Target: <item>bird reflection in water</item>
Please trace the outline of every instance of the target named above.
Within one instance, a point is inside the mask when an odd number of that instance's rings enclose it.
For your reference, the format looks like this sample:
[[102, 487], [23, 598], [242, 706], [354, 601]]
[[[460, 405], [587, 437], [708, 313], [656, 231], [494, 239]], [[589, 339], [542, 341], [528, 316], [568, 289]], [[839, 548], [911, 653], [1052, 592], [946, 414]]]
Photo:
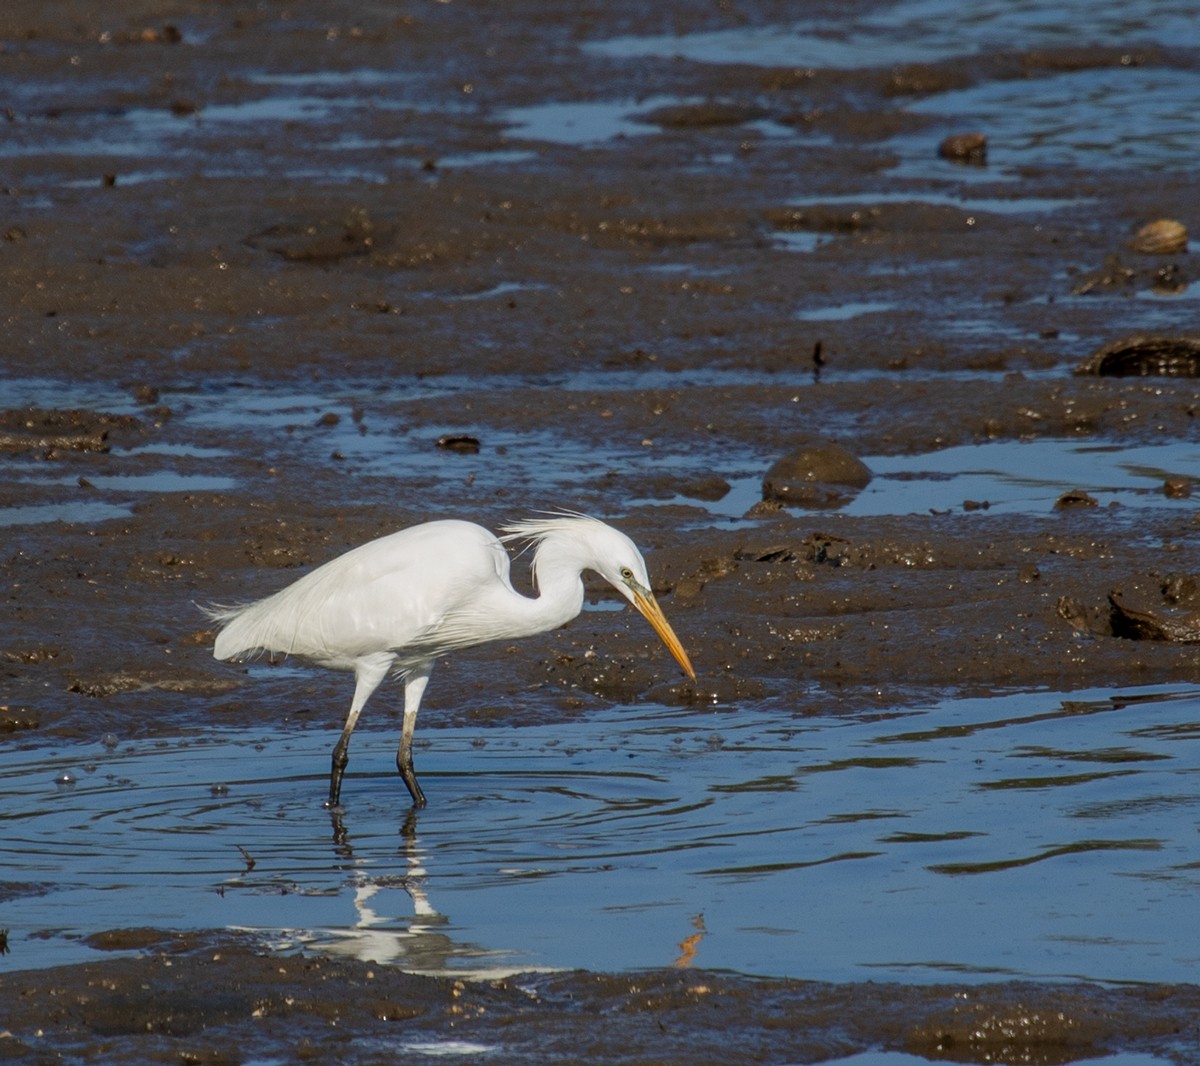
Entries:
[[[512, 958], [512, 952], [490, 950], [477, 945], [457, 942], [449, 934], [450, 919], [438, 912], [429, 899], [424, 855], [417, 833], [417, 810], [411, 810], [400, 828], [401, 852], [408, 870], [404, 874], [373, 874], [366, 864], [373, 861], [356, 856], [342, 809], [331, 809], [330, 814], [335, 855], [348, 866], [358, 920], [349, 928], [320, 930], [317, 942], [309, 945], [323, 952], [399, 967], [408, 972], [476, 978], [501, 975], [537, 967], [489, 967], [481, 963], [488, 958]], [[413, 915], [409, 920], [379, 914], [375, 907], [379, 894], [394, 889], [402, 889], [412, 901]]]

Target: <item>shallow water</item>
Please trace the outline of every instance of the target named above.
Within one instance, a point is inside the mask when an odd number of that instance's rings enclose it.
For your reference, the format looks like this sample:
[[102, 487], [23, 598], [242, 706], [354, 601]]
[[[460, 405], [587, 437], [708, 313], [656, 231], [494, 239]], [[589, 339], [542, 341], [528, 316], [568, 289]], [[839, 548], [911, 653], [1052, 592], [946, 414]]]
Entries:
[[[700, 99], [662, 95], [638, 100], [602, 101], [565, 101], [544, 103], [511, 109], [504, 114], [504, 121], [512, 126], [511, 134], [518, 138], [552, 142], [567, 145], [591, 145], [622, 137], [656, 134], [661, 132], [652, 120], [652, 113], [657, 107], [703, 103]], [[747, 122], [742, 126], [766, 136], [809, 142], [814, 139], [809, 136], [798, 136], [795, 129], [770, 121], [760, 120]]]
[[[1051, 5], [1036, 1], [990, 0], [963, 6], [942, 0], [901, 0], [856, 17], [842, 16], [678, 35], [630, 36], [589, 42], [585, 48], [593, 54], [624, 59], [678, 56], [704, 63], [823, 68], [865, 68], [938, 61], [995, 50], [1020, 51], [1088, 45], [1194, 47], [1200, 44], [1200, 23], [1193, 3], [1183, 0], [1165, 4], [1138, 0], [1105, 10], [1083, 0]], [[904, 105], [915, 112], [946, 116], [945, 134], [975, 127], [988, 134], [990, 166], [976, 171], [936, 159], [929, 147], [939, 139], [938, 131], [896, 137], [889, 146], [901, 156], [896, 176], [937, 176], [962, 181], [978, 177], [996, 180], [1026, 165], [1184, 169], [1197, 165], [1192, 118], [1200, 104], [1200, 79], [1193, 71], [1140, 67], [1132, 60], [1125, 66], [1064, 72], [981, 84], [960, 90], [931, 93]]]
[[[398, 170], [421, 166], [427, 155], [417, 136], [366, 139], [344, 121], [362, 111], [425, 114], [431, 111], [494, 119], [516, 138], [580, 147], [664, 133], [643, 117], [659, 106], [695, 103], [696, 97], [661, 94], [640, 98], [547, 100], [490, 114], [402, 71], [365, 68], [346, 71], [249, 71], [245, 76], [262, 94], [231, 103], [213, 102], [185, 115], [160, 107], [112, 108], [97, 117], [72, 101], [48, 126], [43, 118], [16, 127], [0, 149], [0, 157], [43, 158], [56, 169], [55, 156], [94, 156], [110, 169], [135, 158], [139, 164], [120, 176], [121, 184], [164, 181], [201, 173], [213, 178], [272, 173], [276, 163], [251, 140], [243, 145], [235, 167], [215, 145], [264, 127], [302, 127], [314, 152], [307, 169], [292, 168], [291, 178], [388, 183]], [[995, 0], [963, 7], [941, 0], [902, 0], [859, 16], [815, 19], [697, 33], [590, 40], [581, 44], [586, 53], [616, 59], [680, 56], [706, 63], [825, 68], [875, 67], [937, 61], [994, 50], [1031, 50], [1086, 45], [1195, 47], [1200, 41], [1193, 3], [1182, 0], [1166, 4], [1137, 0], [1107, 12], [1078, 0], [1049, 9], [1044, 3]], [[1131, 64], [988, 82], [962, 89], [930, 94], [897, 105], [922, 113], [945, 116], [945, 133], [976, 126], [989, 134], [989, 168], [957, 168], [929, 152], [937, 132], [898, 136], [887, 144], [899, 157], [894, 176], [971, 180], [1003, 180], [1029, 164], [1183, 169], [1197, 165], [1191, 117], [1200, 105], [1200, 77], [1191, 71]], [[484, 151], [446, 151], [437, 163], [454, 167], [529, 161], [533, 154], [500, 141]], [[784, 140], [800, 147], [829, 143], [828, 138], [762, 118], [744, 125], [757, 136]], [[735, 155], [708, 155], [707, 168], [737, 159]], [[91, 179], [59, 178], [65, 186], [86, 187]]]
[[918, 708], [843, 716], [825, 695], [691, 711], [645, 705], [595, 712], [563, 725], [504, 728], [437, 728], [436, 712], [426, 715], [417, 762], [431, 805], [409, 819], [390, 732], [357, 735], [340, 818], [321, 808], [332, 732], [221, 730], [186, 740], [2, 752], [0, 785], [13, 799], [1, 815], [0, 871], [13, 965], [32, 968], [88, 956], [82, 936], [112, 927], [253, 928], [274, 944], [348, 953], [425, 972], [474, 974], [541, 968], [623, 969], [689, 963], [756, 974], [828, 979], [983, 980], [1000, 975], [1121, 981], [1189, 981], [1200, 958], [1192, 917], [1200, 870], [1195, 848], [1200, 690], [1156, 687], [1123, 692], [1020, 693], [989, 699], [947, 700]]
[[[1033, 441], [1005, 441], [953, 447], [919, 455], [862, 457], [874, 478], [864, 490], [848, 497], [838, 511], [849, 515], [866, 516], [917, 514], [971, 510], [978, 512], [1051, 514], [1060, 496], [1075, 489], [1089, 493], [1098, 507], [1167, 507], [1191, 514], [1196, 505], [1192, 497], [1170, 497], [1163, 492], [1164, 481], [1170, 476], [1200, 481], [1200, 446], [1187, 441], [1171, 441], [1159, 446], [1132, 447], [1109, 445], [1095, 441], [1042, 439]], [[738, 519], [761, 499], [762, 477], [731, 477], [731, 491], [719, 501], [697, 501], [676, 497], [673, 502], [693, 504], [728, 519]]]
[[[1193, 117], [1200, 105], [1200, 75], [1192, 71], [1117, 67], [1052, 74], [1045, 77], [986, 83], [972, 88], [938, 94], [910, 105], [912, 111], [947, 116], [946, 133], [966, 125], [988, 131], [989, 163], [1000, 169], [1026, 166], [1137, 167], [1148, 169], [1194, 167], [1200, 159], [1195, 148]], [[919, 137], [899, 137], [891, 143], [904, 156], [914, 160], [928, 154], [929, 131]]]
[[[466, 396], [480, 389], [479, 377], [444, 375], [389, 384], [350, 382], [327, 389], [261, 389], [238, 382], [209, 382], [204, 387], [162, 389], [162, 399], [174, 407], [173, 432], [179, 440], [116, 450], [104, 459], [104, 471], [87, 475], [87, 499], [80, 499], [75, 475], [38, 462], [12, 462], [4, 485], [30, 495], [41, 489], [49, 498], [0, 508], [0, 527], [59, 521], [92, 523], [124, 517], [138, 497], [147, 493], [234, 491], [240, 483], [228, 474], [229, 450], [196, 443], [196, 435], [217, 430], [239, 432], [254, 426], [262, 445], [333, 412], [340, 420], [320, 430], [321, 452], [359, 473], [386, 475], [398, 465], [412, 474], [447, 477], [487, 476], [508, 484], [571, 485], [600, 465], [633, 473], [715, 473], [727, 479], [732, 490], [717, 502], [679, 496], [635, 501], [643, 505], [686, 504], [706, 510], [717, 521], [738, 520], [761, 499], [762, 476], [776, 455], [748, 450], [731, 452], [724, 444], [673, 451], [624, 440], [600, 449], [592, 442], [581, 445], [549, 430], [533, 434], [485, 427], [473, 422], [422, 427], [419, 433], [362, 427], [353, 414], [365, 406], [372, 412], [368, 422], [387, 426], [390, 411], [403, 413], [404, 403], [442, 396]], [[862, 456], [875, 478], [838, 509], [848, 515], [901, 515], [972, 508], [1007, 513], [1050, 514], [1061, 494], [1078, 488], [1092, 494], [1100, 506], [1195, 508], [1194, 499], [1167, 496], [1162, 489], [1168, 476], [1200, 483], [1200, 446], [1184, 439], [1131, 447], [1092, 438], [1005, 440], [953, 447], [923, 454]], [[583, 372], [534, 378], [495, 375], [487, 379], [493, 389], [556, 388], [572, 391], [673, 387], [681, 377], [691, 389], [756, 383], [812, 388], [812, 373], [772, 374], [709, 369], [685, 372]], [[117, 413], [137, 411], [120, 393], [95, 396], [63, 384], [28, 379], [10, 382], [15, 401], [39, 407], [55, 399]], [[441, 434], [477, 432], [485, 444], [477, 455], [448, 454], [433, 445]], [[882, 310], [887, 305], [859, 304], [833, 308], [825, 317]], [[122, 461], [139, 463], [137, 473], [120, 471]], [[180, 461], [188, 464], [186, 471], [170, 469]]]
[[942, 0], [900, 0], [864, 14], [802, 20], [770, 26], [742, 27], [690, 34], [616, 38], [588, 43], [589, 52], [621, 58], [679, 56], [707, 63], [746, 63], [766, 66], [859, 68], [940, 60], [984, 50], [1011, 50], [1111, 43], [1114, 39], [1131, 45], [1151, 42], [1186, 47], [1200, 45], [1200, 32], [1191, 0], [1134, 0], [1119, 7], [1098, 7], [1087, 0], [1074, 0], [1048, 5], [1041, 0], [979, 0], [967, 6]]

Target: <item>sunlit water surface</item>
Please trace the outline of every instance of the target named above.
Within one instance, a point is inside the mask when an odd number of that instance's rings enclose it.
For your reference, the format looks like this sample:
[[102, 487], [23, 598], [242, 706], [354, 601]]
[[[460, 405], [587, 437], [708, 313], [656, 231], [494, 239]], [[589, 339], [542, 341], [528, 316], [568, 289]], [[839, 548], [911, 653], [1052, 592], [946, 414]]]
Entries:
[[[761, 499], [763, 475], [777, 456], [775, 452], [730, 449], [726, 443], [650, 448], [624, 437], [605, 445], [573, 440], [555, 429], [516, 431], [466, 423], [397, 431], [391, 426], [409, 403], [436, 397], [466, 396], [481, 389], [481, 378], [447, 375], [387, 384], [348, 381], [322, 388], [219, 382], [163, 390], [163, 399], [172, 405], [171, 439], [71, 461], [88, 464], [86, 490], [79, 487], [77, 467], [14, 457], [0, 474], [0, 486], [15, 503], [0, 506], [0, 528], [60, 521], [93, 525], [122, 518], [147, 494], [237, 491], [242, 486], [229, 473], [229, 450], [211, 445], [214, 432], [235, 436], [252, 431], [264, 455], [286, 455], [308, 434], [320, 442], [308, 456], [355, 475], [390, 477], [397, 468], [417, 477], [484, 479], [513, 486], [532, 486], [542, 495], [561, 490], [566, 499], [601, 468], [654, 476], [675, 472], [682, 480], [700, 473], [721, 475], [732, 487], [722, 499], [708, 502], [677, 495], [631, 501], [640, 506], [689, 505], [716, 523], [738, 522]], [[899, 515], [945, 511], [1051, 514], [1060, 495], [1078, 489], [1092, 494], [1097, 505], [1182, 510], [1194, 508], [1194, 499], [1163, 492], [1168, 478], [1200, 483], [1200, 444], [1185, 439], [1130, 446], [1092, 438], [1003, 440], [951, 447], [923, 454], [862, 456], [874, 478], [862, 492], [848, 494], [837, 509], [849, 515]], [[550, 376], [493, 375], [483, 379], [487, 390], [557, 389], [575, 391], [653, 388], [719, 388], [735, 384], [811, 388], [811, 373], [778, 374], [715, 368], [684, 372], [583, 372]], [[11, 379], [3, 384], [14, 406], [76, 406], [124, 414], [138, 411], [127, 395], [86, 391], [80, 386], [40, 379]], [[477, 433], [483, 444], [477, 454], [452, 454], [435, 446], [440, 433]], [[333, 424], [313, 429], [326, 414], [339, 416]], [[371, 413], [362, 426], [354, 415], [364, 407]]]
[[849, 12], [764, 26], [737, 26], [721, 30], [674, 35], [628, 36], [588, 42], [588, 51], [620, 58], [680, 56], [706, 63], [742, 63], [773, 66], [858, 68], [940, 60], [984, 50], [1013, 50], [1103, 44], [1169, 44], [1181, 47], [1200, 46], [1200, 30], [1192, 0], [1133, 0], [1121, 5], [1098, 6], [1089, 0], [1064, 0], [1050, 5], [1043, 0], [975, 0], [969, 5], [944, 0], [894, 0], [857, 15]]
[[82, 936], [114, 927], [253, 928], [273, 944], [355, 955], [424, 972], [475, 974], [536, 968], [624, 969], [686, 963], [763, 974], [827, 979], [980, 980], [1005, 975], [1121, 981], [1191, 981], [1200, 957], [1194, 912], [1200, 880], [1200, 690], [1160, 687], [1124, 692], [1031, 693], [963, 700], [844, 717], [820, 698], [802, 707], [763, 704], [696, 710], [643, 705], [587, 714], [570, 723], [516, 729], [423, 727], [417, 761], [431, 805], [410, 819], [407, 796], [394, 771], [394, 735], [363, 731], [357, 740], [340, 818], [321, 808], [332, 735], [324, 730], [254, 734], [224, 729], [200, 739], [4, 751], [0, 758], [0, 873], [13, 967], [41, 966], [86, 957]]
[[[1024, 165], [1111, 166], [1178, 169], [1197, 165], [1192, 117], [1200, 103], [1200, 79], [1193, 71], [1143, 67], [1131, 56], [1145, 46], [1200, 47], [1200, 23], [1192, 0], [1136, 0], [1106, 7], [1082, 0], [1051, 4], [1038, 0], [987, 0], [964, 5], [941, 0], [900, 0], [872, 7], [868, 12], [676, 35], [627, 36], [587, 42], [591, 54], [620, 59], [681, 57], [703, 63], [822, 68], [867, 68], [940, 61], [990, 51], [1009, 52], [1097, 45], [1131, 50], [1127, 65], [987, 82], [962, 90], [931, 93], [903, 106], [946, 117], [948, 133], [968, 125], [988, 133], [990, 178]], [[929, 146], [939, 135], [925, 130], [921, 135], [896, 138], [892, 146], [901, 157], [899, 172], [906, 176], [936, 175], [967, 180], [966, 168], [935, 162]], [[598, 140], [630, 131], [612, 124], [624, 116], [605, 115]], [[572, 140], [583, 142], [582, 120], [571, 125]], [[549, 124], [540, 133], [547, 140], [559, 139]]]
[[[872, 68], [936, 62], [988, 52], [1012, 52], [1096, 45], [1130, 49], [1128, 64], [1003, 80], [897, 102], [897, 106], [946, 116], [947, 131], [976, 125], [989, 135], [990, 178], [1016, 175], [1024, 165], [1190, 169], [1198, 164], [1192, 119], [1200, 105], [1200, 79], [1192, 70], [1143, 65], [1138, 51], [1148, 47], [1194, 48], [1200, 45], [1200, 24], [1193, 0], [1134, 0], [1106, 7], [1084, 0], [1048, 4], [1041, 0], [988, 0], [964, 5], [941, 0], [897, 0], [865, 11], [680, 35], [625, 36], [581, 42], [589, 58], [640, 61], [680, 57], [704, 63], [796, 68]], [[215, 179], [274, 174], [277, 162], [255, 131], [302, 128], [313, 153], [292, 177], [385, 184], [421, 167], [429, 154], [419, 138], [403, 132], [381, 137], [345, 128], [355, 114], [445, 117], [449, 138], [459, 116], [466, 124], [480, 116], [444, 86], [400, 71], [365, 68], [348, 71], [249, 71], [250, 89], [243, 98], [180, 115], [162, 107], [125, 107], [41, 119], [37, 92], [17, 85], [15, 102], [35, 119], [14, 125], [0, 148], [0, 157], [41, 160], [53, 171], [64, 156], [93, 156], [124, 184], [166, 181], [196, 174]], [[513, 138], [579, 147], [618, 144], [625, 138], [661, 135], [663, 131], [638, 117], [652, 107], [693, 102], [686, 97], [602, 99], [590, 94], [586, 99], [545, 100], [493, 114]], [[970, 170], [935, 159], [936, 131], [898, 139], [890, 146], [900, 157], [896, 176], [971, 180]], [[537, 154], [499, 137], [491, 147], [459, 151], [452, 144], [438, 162], [442, 168], [530, 162]], [[798, 150], [827, 141], [808, 132], [765, 120], [746, 123], [751, 134], [788, 142]], [[699, 156], [710, 168], [734, 163], [737, 153], [703, 154]], [[93, 184], [73, 174], [50, 180], [50, 184]], [[242, 139], [235, 163], [229, 160], [228, 139]]]

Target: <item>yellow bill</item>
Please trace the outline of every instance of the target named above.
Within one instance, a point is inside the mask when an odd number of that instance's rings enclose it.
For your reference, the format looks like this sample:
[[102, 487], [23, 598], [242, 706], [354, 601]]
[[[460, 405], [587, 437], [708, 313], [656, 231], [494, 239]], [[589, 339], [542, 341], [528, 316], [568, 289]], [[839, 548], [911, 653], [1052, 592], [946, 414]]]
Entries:
[[632, 587], [634, 605], [651, 625], [688, 676], [695, 681], [695, 672], [688, 656], [679, 639], [665, 617], [654, 596], [650, 591]]

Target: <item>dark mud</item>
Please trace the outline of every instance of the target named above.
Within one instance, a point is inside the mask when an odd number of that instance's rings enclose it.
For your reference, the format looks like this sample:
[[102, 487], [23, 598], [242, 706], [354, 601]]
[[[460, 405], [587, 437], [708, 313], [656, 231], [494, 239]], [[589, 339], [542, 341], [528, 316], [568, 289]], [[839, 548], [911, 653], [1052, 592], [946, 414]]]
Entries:
[[[1195, 325], [1191, 305], [1162, 303], [1163, 289], [1186, 296], [1195, 269], [1187, 253], [1146, 254], [1128, 243], [1141, 224], [1170, 217], [1198, 231], [1194, 167], [957, 167], [936, 157], [949, 128], [906, 105], [935, 92], [1045, 73], [1140, 66], [1181, 77], [1198, 69], [1193, 52], [1126, 40], [853, 71], [614, 58], [581, 48], [586, 40], [788, 22], [790, 5], [669, 5], [237, 3], [11, 3], [0, 14], [3, 72], [3, 368], [14, 394], [0, 423], [1, 504], [67, 519], [10, 524], [0, 554], [7, 604], [0, 644], [0, 743], [33, 747], [60, 740], [185, 735], [230, 721], [339, 726], [345, 680], [313, 675], [273, 699], [212, 659], [198, 603], [262, 594], [359, 541], [429, 517], [467, 516], [493, 526], [537, 508], [568, 506], [614, 518], [645, 548], [666, 609], [697, 664], [698, 682], [680, 681], [652, 636], [622, 616], [597, 611], [546, 637], [460, 656], [431, 689], [422, 724], [543, 722], [615, 699], [702, 707], [771, 695], [848, 712], [937, 696], [1195, 680], [1195, 646], [1125, 624], [1119, 608], [1200, 572], [1200, 523], [1193, 508], [1100, 506], [997, 513], [975, 500], [949, 511], [874, 518], [764, 503], [739, 522], [716, 521], [704, 504], [810, 442], [832, 440], [856, 456], [913, 454], [975, 442], [1047, 438], [1130, 446], [1196, 440], [1200, 390], [1188, 376], [1074, 374], [1087, 358], [1131, 335], [1177, 337]], [[225, 1062], [281, 1057], [374, 1061], [401, 1042], [466, 1040], [501, 1049], [505, 1060], [729, 1061], [733, 1037], [739, 1058], [814, 1062], [874, 1046], [963, 1061], [1060, 1062], [1125, 1049], [1196, 1061], [1196, 990], [995, 986], [975, 990], [757, 982], [719, 974], [565, 975], [465, 987], [352, 963], [264, 957], [242, 943], [199, 937], [139, 957], [2, 977], [0, 1053], [16, 1059]], [[549, 101], [629, 101], [637, 129], [594, 143], [543, 140], [505, 115]], [[928, 174], [895, 178], [897, 136], [928, 136]], [[307, 396], [275, 413], [242, 397]], [[445, 437], [472, 438], [477, 450], [438, 447]], [[375, 724], [396, 728], [381, 699]]]
[[[424, 1062], [484, 1055], [489, 1062], [819, 1062], [873, 1049], [951, 1061], [1056, 1064], [1123, 1053], [1153, 1055], [1167, 1061], [1194, 1062], [1200, 992], [1190, 987], [1168, 989], [998, 985], [982, 990], [873, 984], [841, 986], [812, 982], [753, 980], [727, 974], [674, 969], [623, 975], [569, 973], [470, 983], [412, 975], [367, 963], [265, 956], [235, 938], [164, 938], [142, 959], [117, 959], [76, 967], [0, 977], [8, 1030], [0, 1035], [0, 1048], [10, 1061], [123, 1061], [131, 1048], [141, 1062], [234, 1063], [253, 1061]], [[149, 947], [136, 930], [110, 936], [111, 945]]]

